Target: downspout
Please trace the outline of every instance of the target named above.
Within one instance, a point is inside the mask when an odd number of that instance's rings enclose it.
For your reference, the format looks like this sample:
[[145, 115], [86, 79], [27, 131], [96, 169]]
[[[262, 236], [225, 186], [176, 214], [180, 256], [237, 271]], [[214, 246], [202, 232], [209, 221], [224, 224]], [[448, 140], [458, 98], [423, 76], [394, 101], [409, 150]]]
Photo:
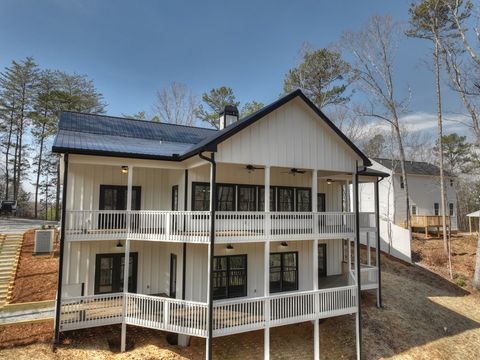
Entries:
[[381, 286], [381, 248], [380, 227], [379, 204], [379, 182], [384, 178], [376, 179], [375, 186], [375, 210], [376, 234], [376, 258], [378, 286], [378, 300], [377, 305], [380, 309], [382, 307]]
[[356, 263], [357, 285], [358, 315], [358, 323], [359, 321], [358, 330], [358, 336], [359, 340], [357, 357], [360, 359], [362, 358], [362, 335], [361, 300], [361, 279], [360, 252], [360, 226], [359, 209], [359, 205], [358, 182], [359, 178], [358, 174], [359, 170], [357, 165], [355, 169], [355, 173], [354, 177], [355, 181], [355, 199], [354, 197], [355, 205], [355, 220], [356, 254]]
[[[186, 261], [187, 243], [185, 242], [183, 243], [182, 266], [182, 300], [186, 299]], [[185, 173], [184, 180], [185, 178], [184, 191], [184, 211], [187, 211], [188, 203], [188, 169], [185, 169]], [[184, 220], [184, 233], [186, 230], [186, 223]]]
[[63, 180], [62, 203], [61, 218], [60, 241], [59, 266], [57, 285], [56, 307], [55, 312], [54, 344], [54, 346], [59, 344], [61, 303], [62, 291], [63, 268], [64, 260], [65, 232], [66, 206], [67, 189], [68, 169], [68, 161], [69, 155], [67, 152], [64, 156], [64, 171]]
[[212, 151], [210, 158], [206, 157], [200, 152], [199, 157], [204, 160], [210, 162], [211, 166], [210, 187], [210, 237], [209, 252], [208, 295], [208, 330], [207, 347], [206, 360], [212, 360], [213, 321], [213, 270], [215, 234], [215, 219], [216, 197], [216, 165], [214, 153]]

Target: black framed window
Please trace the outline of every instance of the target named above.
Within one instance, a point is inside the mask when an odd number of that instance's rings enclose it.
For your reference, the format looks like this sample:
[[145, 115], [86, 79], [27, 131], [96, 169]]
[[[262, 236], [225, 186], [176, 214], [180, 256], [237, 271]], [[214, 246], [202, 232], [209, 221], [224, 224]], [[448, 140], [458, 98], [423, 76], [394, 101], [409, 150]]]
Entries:
[[[261, 186], [263, 187], [258, 187], [258, 211], [264, 211], [265, 209], [264, 205], [265, 195], [265, 187]], [[275, 203], [276, 205], [275, 196], [276, 192], [274, 187], [270, 187], [270, 211], [276, 211], [276, 208]]]
[[454, 215], [454, 205], [453, 203], [449, 203], [449, 215], [452, 216]]
[[221, 211], [235, 211], [235, 185], [229, 184], [217, 184], [217, 206], [216, 210]]
[[434, 203], [434, 215], [438, 216], [439, 214], [439, 203]]
[[404, 186], [404, 181], [403, 176], [400, 176], [400, 186], [403, 190]]
[[[95, 284], [94, 288], [95, 294], [122, 292], [123, 290], [124, 268], [125, 258], [124, 254], [119, 253], [119, 254], [96, 254], [95, 273]], [[137, 288], [138, 253], [130, 253], [129, 262], [129, 268], [128, 291], [135, 293]]]
[[209, 184], [201, 183], [192, 183], [193, 188], [192, 195], [193, 199], [192, 204], [192, 211], [210, 211], [210, 188]]
[[326, 210], [326, 197], [325, 193], [318, 193], [317, 196], [317, 211], [320, 212], [325, 212]]
[[412, 205], [411, 210], [412, 215], [417, 215], [417, 207], [416, 205]]
[[327, 275], [327, 244], [318, 244], [318, 277], [326, 277]]
[[214, 256], [213, 277], [213, 295], [214, 299], [220, 299], [240, 297], [247, 296], [247, 255], [233, 255], [229, 256]]
[[311, 191], [312, 190], [308, 189], [297, 188], [296, 191], [296, 211], [301, 212], [307, 212], [311, 211]]
[[256, 205], [256, 193], [257, 189], [256, 186], [244, 185], [238, 185], [238, 198], [237, 211], [256, 211], [257, 206]]
[[178, 185], [174, 185], [172, 188], [172, 206], [171, 204], [172, 211], [178, 211], [178, 192], [179, 190]]
[[278, 211], [283, 212], [281, 211], [288, 212], [293, 212], [294, 210], [294, 188], [291, 188], [279, 187], [277, 191], [278, 196], [277, 205]]
[[298, 290], [298, 252], [284, 252], [280, 253], [270, 253], [270, 292], [272, 293]]
[[[127, 194], [128, 190], [127, 186], [109, 185], [100, 185], [100, 189], [99, 210], [126, 210], [127, 204]], [[132, 186], [132, 210], [140, 210], [141, 204], [141, 186]]]

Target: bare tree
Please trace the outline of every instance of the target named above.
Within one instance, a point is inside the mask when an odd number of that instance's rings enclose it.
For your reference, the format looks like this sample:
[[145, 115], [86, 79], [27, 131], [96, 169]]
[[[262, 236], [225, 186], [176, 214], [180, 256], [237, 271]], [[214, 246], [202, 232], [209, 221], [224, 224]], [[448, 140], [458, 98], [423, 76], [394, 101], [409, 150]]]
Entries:
[[196, 111], [198, 107], [198, 103], [197, 98], [185, 84], [174, 82], [172, 82], [169, 86], [157, 91], [156, 100], [153, 106], [154, 115], [157, 115], [161, 122], [176, 124], [186, 125], [190, 126], [194, 124]]
[[365, 118], [361, 116], [358, 105], [352, 104], [350, 106], [338, 105], [330, 106], [326, 112], [328, 116], [343, 133], [351, 140], [356, 143], [362, 140], [368, 131], [366, 124]]
[[438, 126], [438, 136], [437, 145], [439, 149], [440, 184], [441, 196], [442, 228], [443, 232], [444, 250], [445, 254], [448, 255], [449, 263], [450, 277], [453, 278], [449, 243], [446, 226], [446, 197], [444, 171], [443, 146], [443, 120], [440, 71], [441, 63], [441, 53], [443, 45], [447, 39], [453, 36], [452, 31], [454, 27], [447, 3], [452, 3], [456, 0], [423, 0], [411, 5], [409, 10], [410, 16], [410, 27], [406, 32], [406, 36], [427, 40], [431, 42], [433, 46], [433, 57], [437, 106]]
[[369, 109], [364, 109], [362, 115], [388, 122], [395, 136], [398, 148], [404, 185], [407, 226], [411, 234], [411, 228], [408, 183], [405, 167], [405, 155], [399, 119], [402, 113], [406, 112], [409, 102], [409, 95], [401, 99], [397, 97], [393, 78], [394, 54], [400, 37], [400, 27], [388, 15], [383, 17], [379, 16], [373, 16], [362, 30], [356, 33], [347, 32], [342, 35], [342, 44], [353, 56], [356, 62], [352, 65], [357, 85], [368, 97]]
[[475, 71], [462, 56], [462, 50], [457, 47], [455, 42], [450, 41], [443, 44], [443, 59], [447, 73], [449, 77], [451, 88], [458, 93], [464, 106], [471, 118], [471, 127], [475, 134], [477, 145], [480, 145], [480, 121], [478, 111], [475, 102], [479, 95], [478, 90], [475, 85], [470, 83], [470, 80]]

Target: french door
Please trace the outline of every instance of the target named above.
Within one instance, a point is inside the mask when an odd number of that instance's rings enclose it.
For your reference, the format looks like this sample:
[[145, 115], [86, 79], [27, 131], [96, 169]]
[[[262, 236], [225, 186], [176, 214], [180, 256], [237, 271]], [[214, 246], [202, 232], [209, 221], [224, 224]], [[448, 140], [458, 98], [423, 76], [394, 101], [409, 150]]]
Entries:
[[172, 253], [170, 257], [170, 280], [169, 297], [172, 298], [176, 298], [177, 278], [177, 255]]
[[[96, 254], [95, 275], [95, 284], [94, 288], [95, 294], [100, 294], [122, 292], [123, 290], [125, 256], [121, 253], [117, 254]], [[138, 253], [130, 253], [129, 260], [129, 266], [128, 291], [135, 293], [137, 288], [137, 277], [138, 257]]]

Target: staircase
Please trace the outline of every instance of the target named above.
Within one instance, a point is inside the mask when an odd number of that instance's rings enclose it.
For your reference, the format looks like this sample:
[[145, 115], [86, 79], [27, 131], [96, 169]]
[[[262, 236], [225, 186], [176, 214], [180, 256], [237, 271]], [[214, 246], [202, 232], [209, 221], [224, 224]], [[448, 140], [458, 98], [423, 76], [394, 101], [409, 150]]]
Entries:
[[0, 308], [6, 304], [12, 290], [19, 258], [20, 257], [21, 247], [23, 240], [23, 234], [19, 233], [15, 234], [0, 234]]

